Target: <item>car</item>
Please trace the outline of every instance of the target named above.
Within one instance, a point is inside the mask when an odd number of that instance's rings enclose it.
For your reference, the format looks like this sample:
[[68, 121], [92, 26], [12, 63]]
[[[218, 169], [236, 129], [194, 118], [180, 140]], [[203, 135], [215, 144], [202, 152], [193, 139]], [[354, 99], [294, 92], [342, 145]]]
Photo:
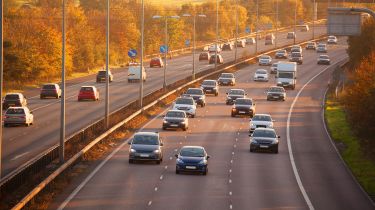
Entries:
[[196, 104], [193, 98], [191, 97], [178, 97], [173, 104], [172, 110], [180, 110], [185, 111], [187, 115], [192, 117], [193, 118], [195, 117], [196, 113]]
[[96, 87], [94, 86], [82, 86], [80, 89], [78, 96], [78, 101], [87, 100], [91, 100], [98, 101], [99, 99], [99, 93]]
[[327, 53], [327, 45], [323, 43], [321, 43], [317, 45], [316, 52], [319, 53]]
[[246, 40], [242, 39], [238, 39], [240, 40], [237, 40], [236, 45], [238, 47], [240, 47], [245, 48], [246, 44]]
[[150, 68], [157, 67], [162, 68], [160, 67], [164, 67], [164, 63], [162, 59], [159, 57], [154, 57], [156, 58], [152, 58], [150, 61]]
[[[99, 70], [97, 73], [96, 78], [96, 82], [98, 83], [107, 81], [106, 80], [106, 70]], [[109, 82], [112, 82], [113, 80], [113, 75], [110, 70], [108, 72]]]
[[263, 81], [268, 82], [269, 78], [268, 80], [268, 74], [267, 70], [263, 69], [257, 69], [254, 75], [254, 81]]
[[259, 58], [259, 66], [266, 65], [266, 66], [270, 66], [272, 63], [272, 58], [268, 55], [261, 55]]
[[208, 160], [210, 157], [207, 153], [204, 147], [198, 146], [185, 146], [180, 149], [179, 154], [175, 154], [176, 160], [176, 167], [175, 172], [176, 174], [180, 174], [180, 172], [196, 172], [204, 174], [202, 175], [207, 175], [208, 171]]
[[296, 34], [293, 32], [288, 32], [287, 35], [287, 39], [292, 39], [296, 38]]
[[232, 73], [221, 73], [221, 74], [218, 79], [218, 81], [217, 79], [219, 85], [229, 85], [234, 86], [236, 83], [235, 75]]
[[225, 94], [227, 94], [226, 103], [228, 105], [233, 105], [236, 100], [240, 98], [245, 98], [247, 94], [246, 93], [243, 89], [230, 89], [228, 93]]
[[210, 53], [208, 52], [201, 52], [199, 55], [199, 61], [207, 60], [208, 61], [210, 57]]
[[290, 52], [293, 53], [294, 52], [298, 52], [302, 54], [302, 47], [299, 45], [293, 45], [291, 48]]
[[33, 124], [34, 120], [34, 118], [32, 112], [26, 107], [19, 107], [15, 106], [17, 107], [9, 107], [6, 111], [4, 115], [4, 127], [7, 127], [11, 125], [24, 125], [28, 126]]
[[9, 108], [10, 107], [22, 107], [27, 106], [27, 100], [25, 96], [21, 93], [7, 93], [4, 98], [3, 103], [3, 110], [5, 110]]
[[330, 35], [329, 37], [328, 35], [327, 43], [330, 44], [337, 44], [337, 40], [338, 41], [336, 36]]
[[302, 53], [298, 52], [292, 52], [290, 56], [290, 57], [289, 61], [292, 62], [296, 62], [298, 64], [303, 64], [303, 57]]
[[49, 97], [53, 97], [57, 99], [61, 97], [62, 92], [60, 86], [58, 84], [54, 83], [47, 83], [49, 84], [44, 84], [41, 89], [40, 94], [40, 99], [43, 99]]
[[309, 31], [309, 26], [307, 25], [298, 25], [295, 27], [300, 28], [298, 29], [302, 32], [305, 32]]
[[222, 48], [218, 45], [213, 44], [215, 45], [211, 45], [208, 47], [208, 51], [211, 53], [215, 53], [215, 51], [218, 53], [220, 53], [222, 49], [220, 49]]
[[279, 141], [280, 136], [276, 135], [276, 133], [274, 129], [270, 128], [256, 128], [252, 134], [250, 134], [250, 152], [255, 152], [261, 150], [267, 150], [277, 154], [278, 153], [278, 149]]
[[177, 129], [180, 128], [185, 131], [188, 129], [189, 125], [188, 117], [185, 111], [177, 110], [169, 110], [164, 117], [162, 127], [163, 130], [165, 130], [169, 128]]
[[305, 49], [308, 50], [316, 50], [316, 42], [308, 42], [306, 45]]
[[287, 59], [288, 58], [288, 54], [286, 50], [278, 50], [275, 54], [275, 58], [278, 59]]
[[251, 38], [246, 38], [246, 44], [251, 45], [257, 44], [256, 43], [256, 39], [253, 37], [249, 37]]
[[272, 86], [266, 91], [267, 97], [267, 101], [274, 100], [280, 100], [285, 101], [286, 99], [286, 92], [284, 88], [285, 87], [276, 86]]
[[135, 162], [136, 161], [156, 161], [157, 164], [160, 164], [163, 160], [163, 144], [162, 139], [159, 134], [160, 133], [154, 132], [136, 132], [133, 137], [128, 143], [130, 145], [129, 150], [129, 160], [128, 160], [130, 164]]
[[225, 51], [229, 51], [233, 50], [233, 45], [230, 43], [224, 43], [222, 47], [222, 50]]
[[132, 63], [128, 68], [128, 82], [130, 83], [139, 81], [140, 83], [141, 79], [141, 76], [143, 81], [146, 81], [147, 77], [147, 73], [145, 68], [143, 65], [141, 69], [141, 67], [140, 63]]
[[249, 132], [251, 133], [257, 128], [273, 128], [273, 124], [274, 120], [272, 119], [271, 115], [267, 114], [255, 114], [253, 118], [250, 120], [249, 127]]
[[[217, 61], [216, 60], [217, 64], [222, 64], [224, 63], [222, 55], [218, 54], [216, 55]], [[209, 63], [210, 64], [214, 64], [215, 62], [215, 54], [213, 54], [210, 56]]]
[[273, 45], [275, 40], [275, 37], [273, 33], [269, 34], [268, 33], [265, 37], [265, 45]]
[[321, 64], [330, 65], [330, 59], [328, 55], [319, 55], [319, 56], [317, 60], [317, 64]]
[[231, 113], [231, 117], [235, 117], [238, 115], [244, 115], [249, 116], [252, 118], [255, 114], [256, 105], [251, 98], [237, 98], [232, 107]]
[[276, 74], [277, 72], [278, 63], [273, 63], [270, 68], [270, 73], [272, 74]]
[[203, 90], [205, 94], [215, 94], [213, 95], [218, 96], [219, 92], [219, 86], [217, 82], [218, 81], [212, 80], [204, 80], [201, 85], [201, 87]]
[[201, 89], [203, 88], [189, 88], [183, 95], [183, 96], [192, 97], [194, 99], [196, 103], [202, 107], [204, 107], [206, 104], [206, 98], [203, 90]]

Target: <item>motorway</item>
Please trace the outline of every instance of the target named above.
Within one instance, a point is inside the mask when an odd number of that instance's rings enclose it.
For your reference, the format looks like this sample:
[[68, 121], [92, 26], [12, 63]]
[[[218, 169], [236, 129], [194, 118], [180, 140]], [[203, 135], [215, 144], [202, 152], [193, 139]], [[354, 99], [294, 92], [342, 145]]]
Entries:
[[[25, 93], [28, 99], [29, 108], [33, 111], [34, 117], [34, 125], [27, 127], [16, 127], [4, 128], [3, 133], [3, 165], [2, 171], [3, 177], [26, 162], [59, 142], [60, 116], [60, 100], [54, 99], [39, 100], [38, 89], [33, 90]], [[76, 80], [68, 81], [66, 93], [67, 98], [66, 109], [66, 135], [67, 137], [82, 129], [92, 123], [104, 117], [104, 100], [105, 84], [96, 84], [94, 75]], [[114, 72], [114, 82], [110, 84], [110, 112], [116, 110], [132, 101], [136, 100], [139, 95], [139, 83], [127, 83], [127, 69], [124, 68]], [[192, 59], [191, 55], [185, 55], [168, 60], [167, 83], [169, 84], [186, 77], [192, 73]], [[159, 68], [147, 69], [148, 78], [144, 86], [145, 95], [153, 91], [162, 87], [163, 79], [163, 69]], [[99, 102], [77, 102], [77, 95], [81, 85], [95, 85], [99, 90], [101, 98]], [[293, 39], [286, 39], [286, 31], [278, 33], [277, 42], [278, 46], [292, 44]], [[245, 53], [249, 55], [255, 53], [255, 45], [247, 45], [246, 48], [239, 48], [238, 55], [240, 57]], [[311, 29], [310, 32], [297, 32], [297, 41], [307, 40], [312, 38]], [[224, 62], [232, 61], [234, 58], [234, 51], [222, 51]], [[197, 72], [199, 72], [213, 67], [213, 65], [208, 65], [207, 61], [198, 62]], [[264, 46], [264, 39], [259, 41], [257, 50], [262, 51], [271, 49], [275, 46]], [[315, 30], [315, 35], [317, 36], [325, 33], [325, 27], [319, 26]]]
[[[161, 130], [162, 120], [161, 113], [143, 127], [141, 131], [158, 131], [164, 140], [164, 160], [161, 165], [149, 163], [128, 164], [128, 146], [125, 141], [108, 156], [93, 166], [89, 173], [76, 179], [54, 202], [49, 209], [158, 209], [162, 210], [177, 209], [185, 210], [226, 209], [324, 209], [335, 210], [356, 209], [367, 210], [375, 207], [358, 185], [346, 168], [326, 132], [322, 119], [322, 104], [329, 79], [334, 65], [346, 58], [346, 40], [340, 39], [339, 44], [328, 48], [332, 66], [316, 65], [317, 54], [312, 51], [304, 51], [304, 64], [298, 66], [298, 78], [296, 90], [287, 90], [287, 98], [285, 102], [266, 101], [265, 89], [276, 83], [274, 77], [268, 82], [253, 82], [252, 77], [258, 65], [251, 65], [236, 72], [237, 83], [235, 88], [243, 88], [257, 105], [257, 113], [270, 113], [275, 121], [275, 128], [280, 137], [279, 154], [263, 153], [250, 153], [248, 131], [249, 117], [230, 117], [231, 106], [225, 104], [226, 93], [231, 87], [221, 87], [219, 97], [207, 96], [207, 106], [197, 110], [197, 116], [189, 120], [189, 131], [165, 131]], [[175, 154], [184, 145], [203, 145], [211, 157], [208, 161], [209, 171], [207, 176], [185, 174], [175, 175]], [[291, 159], [296, 164], [293, 170]]]

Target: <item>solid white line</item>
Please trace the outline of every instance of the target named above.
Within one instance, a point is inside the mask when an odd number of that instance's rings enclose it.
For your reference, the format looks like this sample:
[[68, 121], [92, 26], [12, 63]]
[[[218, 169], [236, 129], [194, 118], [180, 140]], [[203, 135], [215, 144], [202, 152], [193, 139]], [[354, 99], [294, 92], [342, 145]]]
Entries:
[[19, 155], [18, 155], [11, 159], [11, 161], [13, 161], [22, 157], [29, 153], [30, 152], [27, 152], [23, 153]]
[[[89, 175], [85, 178], [81, 184], [76, 187], [74, 191], [70, 194], [58, 208], [58, 210], [63, 210], [66, 206], [80, 191], [96, 174], [109, 160], [125, 146], [129, 143], [127, 142], [133, 137], [131, 137], [126, 140], [102, 161]], [[165, 109], [164, 111], [159, 114], [154, 118], [145, 124], [140, 130], [144, 129], [144, 128], [150, 124], [155, 120], [164, 114], [168, 109]], [[151, 201], [150, 201], [151, 203], [153, 202]], [[151, 205], [150, 202], [149, 205]]]
[[287, 142], [290, 160], [295, 177], [298, 185], [307, 205], [310, 210], [314, 210], [314, 207], [303, 185], [299, 174], [296, 165], [295, 161], [291, 144], [290, 135], [290, 122], [293, 109], [300, 95], [306, 86], [312, 81], [323, 73], [337, 64], [347, 58], [345, 58], [338, 61], [332, 65], [328, 66], [313, 77], [306, 83], [303, 86], [298, 92], [293, 101], [289, 110], [287, 121], [286, 133], [287, 135]]

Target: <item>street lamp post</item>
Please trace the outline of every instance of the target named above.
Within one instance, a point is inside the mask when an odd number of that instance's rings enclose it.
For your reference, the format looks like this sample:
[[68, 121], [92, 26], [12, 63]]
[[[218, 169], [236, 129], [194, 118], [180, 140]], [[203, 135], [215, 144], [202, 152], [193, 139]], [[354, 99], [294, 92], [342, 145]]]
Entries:
[[163, 85], [163, 89], [166, 89], [167, 84], [166, 83], [166, 79], [167, 61], [167, 55], [169, 50], [168, 43], [168, 18], [172, 18], [177, 19], [181, 17], [177, 16], [162, 16], [157, 15], [153, 16], [153, 19], [158, 19], [165, 18], [165, 32], [164, 30], [165, 36], [165, 49], [166, 47], [164, 54], [164, 69], [163, 76], [164, 74]]
[[256, 3], [256, 24], [255, 28], [256, 28], [255, 48], [255, 54], [257, 54], [258, 48], [258, 29], [259, 31], [258, 27], [259, 23], [258, 24], [259, 20], [259, 0], [257, 0]]
[[219, 0], [216, 0], [216, 36], [215, 53], [215, 70], [217, 70], [217, 58], [218, 52], [219, 36], [219, 11], [218, 13], [219, 7]]
[[235, 39], [235, 56], [234, 60], [236, 63], [237, 59], [237, 53], [238, 45], [237, 47], [238, 35], [239, 27], [238, 20], [239, 22], [238, 17], [238, 0], [236, 0], [236, 4], [235, 6], [236, 10], [235, 15], [236, 28]]
[[313, 2], [313, 19], [312, 26], [313, 24], [312, 31], [312, 39], [314, 39], [315, 35], [315, 25], [316, 15], [317, 7], [316, 9], [316, 4], [315, 0]]
[[276, 0], [276, 17], [275, 30], [276, 28], [275, 35], [275, 47], [277, 47], [277, 40], [278, 30], [279, 14], [279, 3], [278, 1], [280, 0]]
[[107, 0], [107, 20], [106, 26], [107, 24], [106, 31], [106, 75], [105, 102], [105, 126], [107, 130], [109, 127], [109, 30], [110, 8], [110, 0]]
[[62, 62], [61, 83], [61, 88], [62, 92], [61, 94], [61, 98], [60, 123], [60, 138], [59, 145], [60, 143], [59, 150], [59, 160], [61, 164], [64, 163], [65, 155], [65, 107], [66, 95], [65, 74], [65, 51], [66, 47], [65, 28], [65, 10], [66, 0], [63, 0], [62, 3]]
[[144, 107], [143, 106], [143, 65], [144, 47], [144, 0], [142, 0], [141, 7], [141, 27], [141, 41], [140, 58], [140, 93], [139, 98], [140, 108]]
[[[1, 18], [0, 23], [0, 34], [1, 38], [0, 49], [0, 99], [2, 99], [3, 83], [3, 4], [3, 0], [1, 0], [0, 5]], [[2, 125], [0, 125], [0, 180], [2, 177], [2, 137]], [[0, 119], [2, 119], [3, 118], [2, 113], [3, 107], [1, 101], [0, 104]]]
[[193, 16], [190, 14], [183, 14], [183, 17], [193, 17], [193, 47], [192, 51], [193, 63], [192, 80], [195, 80], [195, 59], [196, 43], [196, 18], [199, 17], [205, 18], [207, 16], [203, 14], [193, 15]]
[[295, 7], [294, 22], [294, 36], [293, 41], [295, 45], [296, 43], [296, 25], [297, 11], [297, 0], [295, 0]]

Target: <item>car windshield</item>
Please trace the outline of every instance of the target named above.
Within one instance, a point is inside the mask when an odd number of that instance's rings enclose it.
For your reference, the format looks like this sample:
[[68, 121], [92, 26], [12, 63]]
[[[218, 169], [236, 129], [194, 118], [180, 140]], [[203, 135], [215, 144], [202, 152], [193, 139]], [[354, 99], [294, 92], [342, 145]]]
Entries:
[[276, 133], [272, 130], [267, 130], [259, 129], [261, 130], [256, 129], [253, 134], [253, 137], [257, 137], [272, 138], [276, 138]]
[[269, 59], [269, 56], [261, 56], [260, 59]]
[[53, 89], [51, 90], [56, 89], [55, 85], [49, 84], [47, 85], [43, 85], [42, 89]]
[[6, 113], [7, 114], [25, 114], [25, 113], [24, 109], [17, 109], [11, 108], [7, 110]]
[[201, 148], [182, 148], [180, 152], [180, 156], [191, 157], [204, 157], [204, 150]]
[[135, 135], [133, 139], [132, 144], [150, 145], [157, 145], [159, 144], [158, 137], [159, 136], [153, 135]]
[[106, 75], [106, 71], [100, 71], [99, 70], [98, 75], [105, 76]]
[[252, 101], [249, 99], [237, 99], [235, 102], [235, 104], [240, 105], [252, 105]]
[[289, 72], [279, 72], [278, 77], [281, 78], [286, 78], [293, 79], [293, 73]]
[[269, 92], [284, 92], [284, 89], [279, 87], [271, 87], [269, 90]]
[[245, 94], [243, 90], [230, 90], [229, 95], [244, 95]]
[[271, 121], [271, 117], [267, 115], [255, 115], [252, 119], [252, 121]]
[[319, 44], [318, 47], [325, 47], [325, 44]]
[[215, 81], [203, 81], [202, 85], [203, 84], [204, 85], [215, 86], [216, 82], [215, 84]]
[[188, 94], [199, 95], [203, 95], [203, 91], [200, 89], [188, 89], [186, 93]]
[[176, 100], [176, 104], [184, 104], [193, 105], [194, 104], [192, 99], [190, 98], [179, 98]]
[[201, 53], [200, 56], [201, 56], [204, 57], [202, 56], [207, 57], [208, 55], [208, 53]]
[[300, 53], [292, 53], [292, 57], [301, 57], [303, 55]]
[[15, 100], [19, 99], [19, 95], [17, 94], [9, 94], [5, 96], [5, 99], [10, 100]]
[[166, 117], [183, 118], [185, 118], [185, 114], [186, 113], [182, 112], [169, 111], [168, 113], [167, 111]]
[[219, 77], [224, 78], [234, 78], [234, 75], [232, 74], [221, 74], [221, 76]]
[[93, 88], [91, 87], [81, 87], [81, 91], [93, 91]]
[[283, 54], [287, 51], [284, 50], [280, 50], [282, 51], [278, 51], [277, 54]]
[[267, 71], [265, 70], [258, 70], [257, 69], [256, 74], [267, 74]]
[[319, 58], [323, 59], [327, 59], [330, 58], [326, 55], [320, 55]]

